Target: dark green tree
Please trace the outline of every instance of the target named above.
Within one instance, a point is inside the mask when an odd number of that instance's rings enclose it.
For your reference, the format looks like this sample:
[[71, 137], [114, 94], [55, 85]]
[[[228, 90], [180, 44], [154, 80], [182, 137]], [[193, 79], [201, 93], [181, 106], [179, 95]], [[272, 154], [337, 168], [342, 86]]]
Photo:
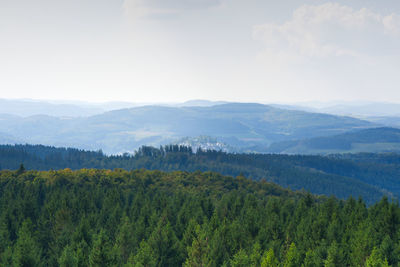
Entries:
[[233, 267], [244, 267], [251, 266], [251, 260], [250, 258], [245, 251], [241, 249], [236, 253], [230, 261], [230, 265]]
[[345, 266], [346, 266], [346, 264], [343, 251], [342, 250], [336, 242], [335, 240], [330, 246], [328, 249], [327, 259], [325, 260], [324, 265], [326, 267]]
[[184, 266], [189, 267], [206, 267], [211, 266], [210, 253], [210, 248], [208, 242], [208, 237], [206, 232], [202, 229], [198, 224], [195, 229], [194, 235], [192, 239], [192, 245], [187, 248], [188, 255], [186, 260]]
[[140, 247], [136, 255], [133, 255], [133, 254], [129, 257], [128, 262], [126, 266], [133, 267], [151, 267], [160, 266], [157, 261], [157, 259], [158, 255], [155, 254], [153, 250], [150, 246], [145, 240], [140, 243]]
[[63, 251], [58, 261], [60, 267], [78, 267], [78, 259], [74, 251], [71, 246], [66, 246]]
[[32, 234], [32, 222], [28, 219], [23, 222], [18, 232], [18, 238], [14, 246], [13, 257], [12, 255], [13, 266], [20, 267], [33, 267], [40, 266], [41, 262], [41, 250], [36, 242], [34, 237]]
[[89, 263], [91, 267], [112, 266], [116, 265], [116, 260], [115, 255], [108, 237], [105, 232], [106, 231], [101, 230], [100, 233], [95, 236], [92, 248], [90, 254], [89, 259]]

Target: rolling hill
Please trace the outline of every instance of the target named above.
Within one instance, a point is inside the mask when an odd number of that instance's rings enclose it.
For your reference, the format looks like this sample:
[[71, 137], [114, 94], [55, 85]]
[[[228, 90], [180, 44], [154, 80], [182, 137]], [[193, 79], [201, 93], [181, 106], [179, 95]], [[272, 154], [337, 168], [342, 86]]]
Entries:
[[339, 153], [378, 152], [400, 152], [400, 129], [385, 127], [379, 127], [350, 132], [332, 136], [322, 137], [318, 137], [300, 140], [279, 142], [273, 144], [268, 148], [268, 152], [272, 153], [293, 154], [326, 154]]
[[0, 131], [0, 144], [9, 144], [22, 143], [21, 140], [19, 140], [8, 134], [2, 133]]
[[1, 116], [0, 131], [26, 143], [74, 147], [93, 150], [101, 149], [107, 153], [120, 153], [132, 151], [142, 145], [154, 145], [169, 144], [186, 137], [209, 136], [230, 146], [236, 147], [242, 151], [250, 151], [265, 152], [265, 148], [273, 142], [339, 134], [353, 130], [373, 127], [377, 124], [349, 117], [281, 109], [265, 105], [248, 103], [230, 103], [226, 104], [204, 107], [182, 107], [146, 106], [112, 111], [89, 117], [68, 118], [42, 115], [23, 117], [5, 115]]
[[72, 117], [89, 116], [101, 113], [107, 110], [99, 106], [81, 103], [58, 103], [50, 102], [42, 100], [22, 99], [0, 99], [0, 114], [5, 113], [24, 117], [36, 115], [44, 115], [61, 116]]

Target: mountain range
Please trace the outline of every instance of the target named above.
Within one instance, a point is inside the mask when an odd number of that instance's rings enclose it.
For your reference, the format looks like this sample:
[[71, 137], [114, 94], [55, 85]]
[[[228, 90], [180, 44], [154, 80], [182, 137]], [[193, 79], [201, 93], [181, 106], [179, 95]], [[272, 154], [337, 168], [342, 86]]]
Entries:
[[24, 117], [39, 115], [44, 115], [62, 117], [87, 117], [103, 113], [108, 111], [149, 105], [182, 107], [191, 106], [205, 107], [229, 103], [225, 101], [192, 100], [181, 103], [138, 103], [117, 101], [111, 102], [104, 102], [96, 103], [80, 101], [68, 101], [46, 100], [22, 99], [0, 99], [0, 114], [6, 114]]
[[0, 115], [0, 132], [7, 134], [9, 139], [18, 140], [24, 143], [74, 147], [84, 149], [97, 150], [101, 149], [106, 153], [113, 154], [133, 151], [142, 145], [151, 145], [158, 146], [164, 144], [174, 143], [181, 139], [186, 137], [209, 136], [245, 152], [265, 152], [268, 146], [275, 142], [324, 136], [331, 136], [361, 129], [376, 127], [376, 123], [349, 117], [282, 109], [266, 105], [251, 103], [229, 103], [209, 106], [185, 106], [181, 107], [167, 106], [144, 106], [110, 111], [87, 117], [64, 117], [44, 115], [39, 115], [24, 117], [6, 114]]

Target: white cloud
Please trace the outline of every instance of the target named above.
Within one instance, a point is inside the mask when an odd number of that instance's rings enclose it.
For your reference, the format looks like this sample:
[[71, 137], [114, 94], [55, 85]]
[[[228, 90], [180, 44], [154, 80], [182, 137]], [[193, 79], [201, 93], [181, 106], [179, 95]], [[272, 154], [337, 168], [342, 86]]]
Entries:
[[266, 45], [267, 53], [287, 53], [305, 57], [318, 58], [324, 58], [334, 56], [345, 56], [362, 57], [363, 54], [371, 54], [369, 50], [375, 50], [383, 45], [385, 46], [392, 39], [397, 38], [400, 32], [400, 16], [394, 14], [382, 15], [365, 8], [359, 10], [355, 10], [350, 7], [336, 3], [327, 3], [320, 5], [304, 5], [294, 11], [291, 19], [281, 24], [274, 23], [270, 23], [254, 26], [253, 35], [255, 39], [261, 41]]
[[400, 16], [395, 14], [391, 14], [383, 18], [382, 21], [384, 25], [385, 29], [387, 33], [392, 34], [399, 35], [400, 33]]

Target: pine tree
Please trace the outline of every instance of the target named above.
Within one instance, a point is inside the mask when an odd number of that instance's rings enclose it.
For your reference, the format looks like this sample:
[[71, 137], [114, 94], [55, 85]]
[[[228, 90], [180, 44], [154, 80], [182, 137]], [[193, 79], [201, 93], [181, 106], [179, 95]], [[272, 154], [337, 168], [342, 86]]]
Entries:
[[371, 254], [367, 259], [365, 265], [366, 263], [366, 267], [389, 267], [389, 265], [386, 259], [384, 259], [379, 251], [375, 246]]
[[278, 260], [275, 255], [274, 251], [271, 247], [269, 250], [265, 252], [261, 260], [261, 267], [277, 267], [279, 264]]
[[236, 253], [230, 261], [230, 265], [233, 267], [246, 267], [251, 266], [251, 260], [250, 258], [245, 251], [241, 249]]
[[25, 172], [25, 168], [23, 164], [21, 163], [19, 167], [19, 168], [16, 173], [18, 174], [16, 175], [20, 175], [24, 173]]
[[297, 267], [300, 265], [299, 262], [299, 254], [296, 246], [295, 243], [291, 243], [291, 244], [288, 251], [287, 251], [285, 259], [283, 263], [283, 266], [286, 267]]
[[116, 242], [116, 246], [115, 248], [118, 253], [122, 263], [126, 263], [129, 257], [132, 252], [134, 245], [134, 238], [132, 228], [130, 223], [128, 217], [124, 217], [122, 221], [122, 225], [117, 236]]
[[153, 267], [158, 266], [157, 261], [157, 256], [154, 252], [150, 246], [146, 241], [141, 241], [139, 249], [136, 255], [131, 254], [126, 265], [126, 267]]
[[344, 257], [343, 252], [336, 242], [335, 240], [328, 249], [328, 253], [327, 258], [324, 263], [324, 266], [327, 267], [345, 266]]
[[202, 267], [211, 266], [211, 262], [209, 258], [210, 249], [208, 243], [208, 239], [207, 235], [204, 230], [201, 229], [200, 225], [197, 225], [195, 231], [195, 236], [193, 236], [192, 246], [191, 246], [187, 248], [188, 256], [184, 265], [184, 266], [191, 267]]
[[95, 237], [89, 258], [89, 262], [91, 267], [111, 266], [115, 265], [116, 259], [115, 261], [115, 256], [107, 236], [105, 232], [102, 229], [99, 234]]
[[320, 258], [319, 257], [315, 250], [310, 250], [306, 253], [304, 261], [302, 265], [302, 267], [318, 267], [323, 265], [323, 260]]
[[1, 253], [0, 254], [0, 266], [12, 266], [13, 264], [13, 262], [12, 247], [8, 247]]
[[10, 236], [8, 228], [4, 218], [3, 216], [0, 220], [0, 255], [10, 244]]
[[63, 251], [58, 261], [60, 267], [78, 267], [78, 259], [74, 251], [71, 246], [66, 246]]
[[89, 261], [88, 256], [90, 253], [90, 248], [88, 244], [87, 244], [85, 240], [81, 240], [76, 246], [76, 255], [78, 262], [78, 266], [81, 267], [85, 267], [89, 266]]
[[250, 253], [251, 266], [260, 266], [261, 258], [261, 247], [259, 242], [258, 241], [254, 243], [251, 254]]
[[156, 256], [157, 261], [159, 266], [175, 266], [182, 265], [183, 261], [183, 251], [180, 242], [177, 238], [170, 224], [164, 215], [160, 220], [157, 226], [152, 233], [148, 241], [148, 243]]
[[30, 220], [27, 220], [23, 222], [21, 227], [18, 232], [18, 238], [14, 247], [13, 257], [13, 265], [17, 267], [31, 267], [35, 267], [40, 265], [41, 259], [41, 250], [38, 246], [34, 238], [31, 233], [32, 233], [32, 224]]

